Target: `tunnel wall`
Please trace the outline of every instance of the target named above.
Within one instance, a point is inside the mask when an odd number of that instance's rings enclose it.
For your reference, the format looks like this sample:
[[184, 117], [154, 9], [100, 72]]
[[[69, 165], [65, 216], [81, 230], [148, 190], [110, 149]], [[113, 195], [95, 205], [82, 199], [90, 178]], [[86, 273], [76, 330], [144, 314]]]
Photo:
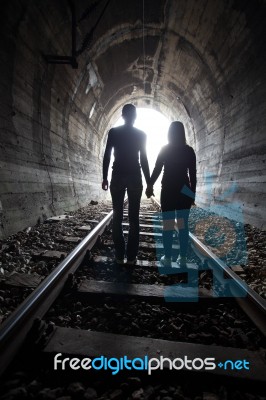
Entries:
[[47, 2], [45, 10], [35, 2], [16, 2], [16, 8], [12, 2], [6, 8], [1, 27], [2, 43], [0, 65], [1, 82], [0, 95], [1, 102], [0, 113], [1, 122], [0, 139], [0, 162], [1, 166], [0, 181], [0, 239], [43, 220], [52, 215], [60, 214], [87, 204], [93, 199], [98, 199], [101, 178], [100, 174], [99, 145], [95, 129], [89, 118], [89, 112], [94, 99], [93, 93], [87, 93], [86, 104], [81, 97], [85, 92], [88, 83], [84, 77], [81, 58], [81, 68], [75, 71], [68, 65], [47, 65], [42, 54], [54, 54], [69, 55], [71, 47], [71, 29], [69, 11], [64, 2], [58, 2], [58, 7], [53, 7], [53, 2]]
[[[91, 199], [102, 198], [103, 194], [100, 188], [102, 155], [108, 129], [124, 103], [130, 101], [142, 106], [153, 107], [172, 119], [182, 119], [188, 130], [190, 142], [196, 149], [198, 174], [197, 203], [204, 208], [226, 207], [235, 219], [243, 217], [245, 222], [265, 229], [266, 203], [265, 133], [266, 127], [266, 109], [265, 2], [261, 0], [243, 2], [236, 0], [177, 1], [149, 0], [145, 2], [147, 9], [145, 31], [146, 63], [145, 70], [141, 51], [143, 42], [142, 7], [134, 2], [128, 2], [128, 12], [125, 17], [124, 2], [116, 1], [111, 12], [107, 12], [95, 32], [89, 47], [78, 57], [79, 69], [73, 69], [68, 65], [48, 65], [43, 56], [47, 54], [71, 55], [71, 16], [67, 0], [39, 0], [15, 0], [2, 6], [0, 70], [1, 74], [0, 101], [0, 164], [0, 239], [55, 214], [75, 209], [88, 203]], [[95, 2], [97, 13], [92, 13], [79, 25], [78, 34], [80, 44], [100, 12], [96, 7], [102, 2]], [[80, 14], [89, 6], [87, 0], [74, 1]], [[145, 89], [142, 81], [145, 74]]]
[[235, 2], [225, 3], [223, 13], [220, 17], [206, 48], [216, 50], [212, 52], [206, 52], [204, 57], [212, 73], [213, 86], [217, 89], [211, 94], [200, 84], [202, 90], [197, 90], [198, 101], [194, 101], [191, 107], [196, 135], [196, 145], [198, 160], [198, 189], [199, 197], [198, 204], [205, 208], [226, 214], [233, 219], [254, 225], [262, 229], [266, 228], [266, 105], [266, 29], [263, 23], [266, 13], [265, 3], [258, 1], [253, 3], [243, 4]]

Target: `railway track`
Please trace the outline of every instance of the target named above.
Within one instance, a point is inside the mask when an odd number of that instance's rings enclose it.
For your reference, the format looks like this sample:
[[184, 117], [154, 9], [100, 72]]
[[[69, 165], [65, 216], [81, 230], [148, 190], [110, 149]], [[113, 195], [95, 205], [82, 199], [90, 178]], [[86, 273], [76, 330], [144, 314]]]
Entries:
[[[262, 383], [266, 381], [266, 366], [263, 349], [263, 335], [265, 335], [266, 313], [265, 301], [253, 291], [229, 268], [191, 233], [190, 237], [194, 254], [186, 272], [176, 268], [163, 268], [158, 261], [158, 257], [162, 250], [160, 226], [161, 222], [155, 209], [159, 205], [154, 202], [153, 208], [146, 202], [140, 213], [141, 230], [140, 239], [140, 257], [135, 266], [117, 266], [112, 261], [110, 231], [108, 227], [112, 218], [112, 212], [107, 213], [103, 219], [90, 233], [26, 299], [10, 317], [2, 324], [0, 332], [0, 370], [2, 374], [22, 346], [24, 355], [28, 342], [33, 350], [54, 360], [50, 368], [62, 369], [64, 354], [70, 359], [81, 360], [88, 357], [92, 359], [103, 356], [107, 363], [109, 358], [133, 360], [137, 358], [135, 374], [142, 368], [150, 374], [157, 374], [162, 357], [169, 359], [165, 364], [165, 370], [174, 369], [188, 373], [214, 376], [220, 378], [235, 378]], [[236, 339], [234, 347], [225, 345], [226, 339], [219, 333], [220, 323], [225, 334], [231, 330], [231, 338], [236, 332], [242, 343], [240, 349]], [[193, 332], [194, 320], [204, 331], [201, 335]], [[211, 359], [209, 369], [205, 369], [205, 359]], [[245, 326], [248, 333], [241, 338], [241, 331]], [[220, 309], [220, 316], [212, 315], [215, 309]], [[229, 314], [232, 326], [226, 329]], [[239, 319], [243, 313], [248, 314], [246, 320]], [[170, 360], [178, 360], [174, 368]], [[125, 236], [127, 233], [127, 221], [124, 225]], [[65, 367], [71, 370], [70, 364], [66, 361]], [[250, 318], [257, 328], [249, 325]], [[187, 366], [183, 360], [190, 360]], [[178, 243], [174, 248], [178, 253]], [[213, 280], [214, 276], [216, 281], [216, 289]], [[239, 304], [244, 312], [239, 311]], [[221, 287], [225, 294], [221, 295]], [[149, 365], [148, 360], [154, 360]], [[110, 369], [110, 374], [115, 370]]]
[[[212, 271], [218, 286], [228, 286], [228, 291], [225, 289], [225, 296], [228, 295], [232, 296], [243, 310], [262, 333], [264, 335], [266, 335], [266, 301], [253, 290], [229, 267], [195, 236], [190, 232], [189, 234], [193, 250], [202, 261], [204, 268], [208, 268]], [[152, 198], [153, 202], [158, 209], [160, 208], [159, 202]], [[214, 282], [212, 286], [216, 286]], [[216, 294], [221, 296], [221, 293]]]

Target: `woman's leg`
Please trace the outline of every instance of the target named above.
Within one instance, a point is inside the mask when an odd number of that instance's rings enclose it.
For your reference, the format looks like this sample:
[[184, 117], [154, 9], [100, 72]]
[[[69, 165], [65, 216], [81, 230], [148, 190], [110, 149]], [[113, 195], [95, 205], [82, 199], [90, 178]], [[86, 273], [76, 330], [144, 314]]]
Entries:
[[164, 249], [165, 258], [171, 259], [172, 254], [173, 234], [175, 222], [175, 214], [173, 202], [173, 197], [171, 191], [166, 188], [162, 187], [161, 194], [161, 204], [163, 224], [163, 230], [162, 237]]
[[163, 213], [162, 211], [163, 221], [163, 231], [162, 235], [164, 250], [165, 258], [170, 259], [171, 259], [172, 253], [173, 235], [175, 220], [175, 212], [173, 211], [164, 211]]
[[180, 210], [176, 210], [177, 225], [179, 232], [180, 252], [180, 256], [181, 258], [185, 258], [187, 254], [188, 245], [189, 237], [189, 233], [188, 222], [190, 209], [184, 209]]

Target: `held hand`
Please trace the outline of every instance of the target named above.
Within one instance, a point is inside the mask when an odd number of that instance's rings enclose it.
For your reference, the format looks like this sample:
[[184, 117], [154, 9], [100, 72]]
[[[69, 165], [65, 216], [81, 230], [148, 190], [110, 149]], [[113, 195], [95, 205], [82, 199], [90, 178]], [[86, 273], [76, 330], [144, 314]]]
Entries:
[[152, 196], [154, 196], [153, 190], [153, 186], [152, 185], [148, 185], [146, 189], [145, 193], [148, 199], [149, 198]]
[[105, 191], [107, 191], [109, 186], [108, 180], [103, 180], [102, 183], [102, 189]]
[[193, 192], [194, 195], [192, 199], [191, 200], [191, 205], [192, 207], [196, 207], [195, 199], [196, 195], [196, 194], [197, 193]]

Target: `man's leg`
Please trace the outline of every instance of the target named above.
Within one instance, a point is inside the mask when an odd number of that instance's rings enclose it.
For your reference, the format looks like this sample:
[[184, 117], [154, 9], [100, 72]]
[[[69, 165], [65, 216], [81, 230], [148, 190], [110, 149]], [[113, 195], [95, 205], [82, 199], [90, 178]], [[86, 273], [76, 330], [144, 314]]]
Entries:
[[125, 192], [125, 187], [122, 182], [115, 178], [112, 178], [110, 189], [112, 198], [113, 210], [112, 236], [113, 238], [115, 250], [115, 256], [117, 260], [123, 260], [125, 256], [125, 243], [122, 226], [123, 216], [123, 211]]
[[129, 231], [127, 247], [127, 260], [132, 261], [136, 259], [138, 251], [139, 243], [139, 218], [140, 202], [143, 188], [141, 180], [141, 177], [134, 177], [128, 183], [127, 189], [128, 197], [128, 204], [129, 226]]

